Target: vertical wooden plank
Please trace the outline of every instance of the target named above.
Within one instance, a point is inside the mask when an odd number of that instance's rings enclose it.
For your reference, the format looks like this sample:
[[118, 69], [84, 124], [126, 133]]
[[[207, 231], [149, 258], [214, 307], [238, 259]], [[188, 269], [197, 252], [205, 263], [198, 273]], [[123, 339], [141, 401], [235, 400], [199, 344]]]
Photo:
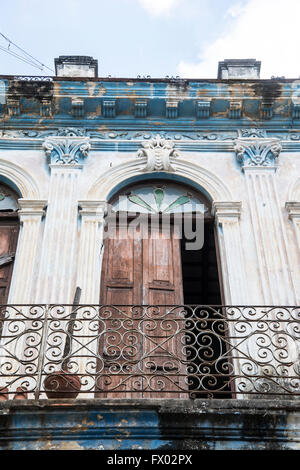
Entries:
[[[152, 385], [153, 392], [145, 392], [142, 396], [150, 398], [160, 397], [169, 398], [178, 398], [184, 395], [178, 391], [179, 387], [183, 387], [184, 378], [179, 375], [184, 375], [185, 367], [182, 363], [183, 357], [183, 343], [182, 345], [184, 322], [179, 316], [180, 308], [169, 309], [170, 306], [183, 305], [183, 293], [180, 239], [177, 237], [176, 226], [172, 226], [170, 231], [157, 227], [157, 233], [152, 235], [148, 240], [143, 240], [143, 273], [144, 293], [143, 302], [147, 305], [158, 306], [160, 313], [157, 317], [154, 313], [150, 330], [145, 329], [144, 354], [147, 358], [144, 362], [144, 367], [147, 374], [153, 374]], [[159, 393], [160, 383], [164, 383], [164, 388], [170, 392]], [[169, 307], [162, 307], [167, 304]]]
[[[142, 304], [142, 246], [140, 233], [131, 234], [127, 232], [127, 227], [119, 226], [116, 232], [116, 238], [105, 240], [102, 274], [100, 305], [120, 306], [120, 308], [111, 308], [111, 316], [105, 322], [105, 331], [100, 331], [99, 352], [104, 364], [103, 378], [99, 378], [98, 384], [102, 391], [100, 397], [125, 398], [140, 398], [140, 392], [126, 392], [121, 390], [132, 390], [135, 380], [127, 376], [137, 373], [135, 363], [139, 363], [142, 347], [142, 339], [137, 329], [139, 322], [132, 317], [133, 306]], [[119, 385], [124, 382], [124, 387]]]

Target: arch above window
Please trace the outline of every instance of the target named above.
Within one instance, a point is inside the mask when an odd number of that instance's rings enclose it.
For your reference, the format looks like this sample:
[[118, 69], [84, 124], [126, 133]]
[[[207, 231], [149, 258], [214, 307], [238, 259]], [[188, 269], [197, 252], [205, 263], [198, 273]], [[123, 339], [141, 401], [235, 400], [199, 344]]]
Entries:
[[0, 212], [14, 212], [18, 210], [19, 209], [18, 204], [18, 199], [19, 197], [14, 190], [13, 190], [8, 186], [6, 184], [0, 183]]
[[209, 201], [201, 194], [184, 185], [169, 183], [170, 182], [155, 181], [133, 185], [125, 188], [114, 197], [111, 202], [113, 212], [125, 211], [128, 212], [137, 212], [149, 214], [170, 213], [209, 213], [210, 207]]

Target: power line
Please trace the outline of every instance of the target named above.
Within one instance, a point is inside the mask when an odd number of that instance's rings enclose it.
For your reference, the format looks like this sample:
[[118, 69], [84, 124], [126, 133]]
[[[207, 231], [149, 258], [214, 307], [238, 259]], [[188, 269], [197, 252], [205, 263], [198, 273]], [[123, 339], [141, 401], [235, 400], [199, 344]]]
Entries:
[[[16, 44], [7, 37], [2, 33], [0, 31], [0, 36], [2, 36], [8, 43], [8, 49], [6, 49], [0, 46], [1, 50], [8, 53], [13, 56], [22, 61], [28, 63], [28, 64], [40, 69], [41, 70], [43, 70], [43, 68], [46, 68], [52, 72], [54, 72], [54, 70], [50, 68], [41, 62], [37, 59], [36, 59], [30, 54]], [[12, 45], [22, 52], [26, 56], [24, 57], [10, 50], [9, 49], [10, 45]]]
[[11, 51], [4, 48], [5, 47], [0, 46], [0, 50], [1, 50], [6, 53], [7, 53], [12, 56], [22, 61], [39, 69], [39, 70], [43, 70], [43, 68], [42, 67], [37, 65], [31, 61], [28, 60]]

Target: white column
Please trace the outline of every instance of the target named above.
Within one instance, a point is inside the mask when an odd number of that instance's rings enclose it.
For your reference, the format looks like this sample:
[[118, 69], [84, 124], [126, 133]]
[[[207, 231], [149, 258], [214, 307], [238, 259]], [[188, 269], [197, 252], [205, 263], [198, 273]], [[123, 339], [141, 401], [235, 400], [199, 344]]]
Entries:
[[214, 202], [213, 206], [213, 210], [216, 217], [216, 223], [219, 246], [220, 257], [221, 259], [222, 281], [226, 305], [247, 305], [248, 299], [248, 295], [244, 259], [240, 233], [239, 218], [240, 220], [242, 202]]
[[29, 392], [34, 390], [36, 385], [35, 378], [28, 377], [28, 371], [35, 371], [41, 342], [40, 338], [43, 323], [44, 311], [42, 307], [32, 308], [23, 306], [19, 304], [35, 304], [32, 295], [32, 289], [34, 285], [34, 272], [39, 261], [38, 256], [38, 244], [41, 227], [41, 220], [44, 214], [45, 200], [30, 200], [18, 199], [20, 209], [18, 213], [21, 227], [18, 242], [11, 287], [8, 302], [14, 306], [7, 308], [5, 313], [6, 321], [4, 322], [0, 344], [0, 388], [4, 387], [9, 390], [11, 400], [18, 388], [26, 384], [26, 388]]
[[276, 139], [249, 139], [245, 138], [236, 140], [236, 151], [238, 160], [241, 164], [244, 171], [255, 243], [264, 303], [266, 305], [295, 305], [296, 299], [296, 294], [289, 255], [286, 229], [283, 220], [277, 185], [276, 162], [281, 150], [280, 142]]
[[[226, 305], [240, 306], [247, 305], [248, 301], [248, 296], [244, 260], [240, 232], [240, 221], [242, 202], [214, 202], [213, 207], [213, 211], [215, 215], [220, 257], [221, 259], [222, 281], [224, 296], [224, 301]], [[243, 362], [240, 356], [240, 343], [243, 343], [243, 339], [237, 330], [235, 320], [239, 313], [239, 309], [232, 308], [224, 308], [221, 313], [227, 321], [227, 326], [228, 330], [225, 331], [225, 339], [228, 345], [227, 350], [223, 355], [224, 361], [232, 367], [231, 379], [231, 386], [234, 386], [235, 390], [241, 392], [240, 386], [242, 380], [238, 377], [242, 375]], [[244, 396], [238, 394], [237, 398], [243, 399]]]
[[81, 172], [82, 166], [60, 165], [51, 165], [50, 190], [48, 204], [40, 266], [36, 296], [37, 303], [72, 303], [74, 292], [74, 276], [75, 270], [78, 215], [77, 210], [77, 197], [78, 185]]
[[[277, 162], [282, 148], [278, 139], [256, 138], [243, 138], [237, 139], [235, 148], [238, 160], [244, 172], [259, 271], [259, 281], [262, 287], [262, 305], [271, 306], [291, 306], [296, 304], [296, 293], [288, 244], [286, 228], [284, 224], [277, 185]], [[241, 369], [244, 373], [249, 385], [245, 390], [271, 393], [275, 391], [282, 393], [289, 385], [283, 380], [283, 375], [294, 377], [294, 365], [297, 357], [289, 323], [292, 319], [288, 309], [261, 307], [243, 314], [244, 319], [243, 324], [245, 335], [245, 340], [242, 346], [248, 361], [241, 360]], [[280, 320], [280, 335], [274, 328], [276, 320]], [[236, 325], [242, 325], [241, 321]], [[240, 326], [238, 331], [242, 331]]]
[[300, 255], [300, 202], [293, 201], [286, 203], [286, 209], [289, 215], [289, 218], [293, 224], [295, 237], [295, 251], [297, 251], [297, 255], [291, 247], [290, 250], [293, 254], [294, 258], [294, 266], [296, 266], [294, 273], [296, 279], [295, 284], [298, 288], [297, 293], [296, 305], [299, 305], [300, 299], [300, 271], [299, 267]]
[[8, 304], [18, 304], [35, 303], [32, 294], [32, 290], [34, 279], [34, 274], [35, 268], [39, 261], [37, 258], [37, 250], [41, 227], [41, 220], [45, 213], [44, 209], [47, 201], [41, 200], [31, 200], [19, 199], [19, 203], [20, 209], [18, 213], [21, 227], [18, 242], [14, 268], [11, 287], [9, 294]]
[[80, 178], [83, 166], [78, 161], [86, 156], [90, 147], [87, 139], [77, 138], [65, 139], [52, 137], [45, 141], [44, 146], [47, 156], [53, 161], [50, 165], [51, 173], [49, 195], [43, 242], [40, 268], [36, 293], [36, 301], [44, 303], [72, 303], [75, 291], [78, 242], [78, 195]]
[[106, 207], [106, 202], [102, 201], [79, 201], [81, 219], [80, 242], [76, 285], [81, 288], [81, 296], [80, 303], [87, 304], [99, 304], [101, 269], [101, 258], [103, 251], [103, 237], [104, 219]]
[[283, 220], [278, 194], [275, 169], [274, 167], [261, 167], [245, 167], [244, 169], [248, 194], [252, 224], [256, 245], [256, 249], [264, 298], [265, 305], [294, 305], [296, 301], [296, 297], [291, 265], [289, 258], [287, 236]]
[[81, 219], [80, 242], [76, 285], [81, 288], [81, 293], [80, 304], [94, 304], [94, 306], [79, 307], [76, 312], [76, 317], [78, 326], [75, 333], [75, 339], [71, 354], [73, 354], [73, 349], [80, 350], [79, 357], [71, 360], [76, 365], [78, 372], [81, 376], [82, 387], [82, 391], [85, 391], [85, 398], [93, 398], [95, 390], [95, 371], [97, 368], [97, 357], [99, 353], [99, 317], [97, 305], [99, 304], [101, 272], [101, 263], [103, 251], [103, 241], [104, 219], [106, 207], [106, 203], [102, 201], [79, 201]]

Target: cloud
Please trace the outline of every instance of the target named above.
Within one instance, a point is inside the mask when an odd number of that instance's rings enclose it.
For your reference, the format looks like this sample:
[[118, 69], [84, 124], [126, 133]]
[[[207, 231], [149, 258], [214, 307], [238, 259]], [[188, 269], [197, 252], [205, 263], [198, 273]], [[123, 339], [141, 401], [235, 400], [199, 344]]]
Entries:
[[170, 13], [178, 4], [180, 0], [139, 0], [139, 2], [144, 9], [150, 14], [154, 16], [159, 16]]
[[219, 61], [230, 58], [255, 58], [262, 61], [262, 78], [269, 78], [273, 76], [284, 76], [288, 78], [296, 78], [300, 76], [299, 50], [300, 46], [299, 24], [300, 10], [300, 0], [248, 0], [244, 6], [241, 2], [233, 5], [227, 12], [225, 18], [228, 23], [226, 31], [199, 53], [198, 60], [192, 63], [181, 61], [178, 66], [179, 76], [193, 78], [217, 78], [217, 65]]

